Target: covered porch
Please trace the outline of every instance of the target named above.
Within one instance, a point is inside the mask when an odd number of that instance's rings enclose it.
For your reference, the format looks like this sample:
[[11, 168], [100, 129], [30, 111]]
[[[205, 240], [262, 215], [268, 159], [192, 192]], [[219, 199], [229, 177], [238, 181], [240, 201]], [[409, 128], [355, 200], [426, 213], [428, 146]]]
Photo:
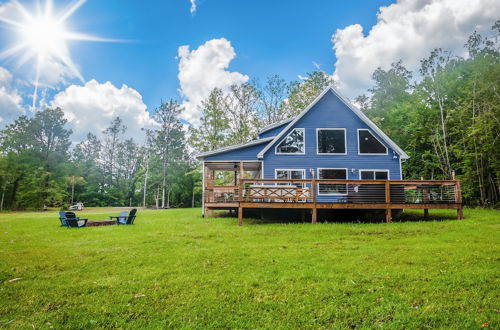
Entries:
[[213, 206], [217, 206], [217, 209], [226, 209], [230, 210], [237, 209], [241, 199], [240, 194], [240, 183], [245, 179], [260, 179], [262, 176], [262, 162], [258, 161], [205, 161], [203, 164], [203, 216], [208, 216], [212, 215]]

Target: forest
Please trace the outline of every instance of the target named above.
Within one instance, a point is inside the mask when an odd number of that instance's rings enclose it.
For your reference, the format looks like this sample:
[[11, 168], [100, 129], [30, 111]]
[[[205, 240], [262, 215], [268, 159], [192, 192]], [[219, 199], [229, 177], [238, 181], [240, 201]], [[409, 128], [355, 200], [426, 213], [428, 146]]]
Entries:
[[[298, 81], [288, 81], [277, 75], [270, 76], [262, 82], [256, 79], [244, 84], [231, 86], [228, 90], [213, 89], [201, 105], [199, 122], [188, 126], [181, 119], [183, 105], [174, 99], [159, 104], [151, 114], [156, 123], [153, 128], [144, 128], [144, 141], [135, 141], [127, 137], [127, 129], [119, 117], [112, 120], [103, 132], [89, 132], [85, 140], [74, 143], [63, 109], [55, 108], [35, 112], [33, 116], [21, 116], [0, 131], [0, 210], [41, 209], [52, 207], [64, 207], [73, 202], [82, 202], [87, 206], [148, 206], [160, 208], [200, 206], [201, 202], [201, 165], [194, 159], [197, 152], [212, 150], [228, 145], [240, 143], [253, 139], [261, 128], [298, 114], [327, 86], [336, 83], [330, 75], [321, 71], [314, 71]], [[454, 176], [461, 180], [464, 201], [468, 206], [500, 207], [500, 154], [497, 142], [500, 132], [500, 20], [492, 27], [492, 35], [487, 37], [474, 32], [464, 46], [468, 55], [461, 58], [446, 50], [436, 49], [423, 59], [418, 72], [410, 72], [402, 61], [395, 62], [387, 69], [378, 68], [372, 75], [373, 86], [365, 93], [352, 101], [405, 151], [411, 156], [403, 165], [403, 178], [408, 179], [450, 179]]]

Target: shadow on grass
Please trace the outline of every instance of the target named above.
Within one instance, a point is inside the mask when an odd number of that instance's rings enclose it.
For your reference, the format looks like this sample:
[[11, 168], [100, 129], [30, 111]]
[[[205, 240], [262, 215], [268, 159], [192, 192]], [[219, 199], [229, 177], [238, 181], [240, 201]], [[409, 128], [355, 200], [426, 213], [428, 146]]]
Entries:
[[[244, 210], [244, 216], [246, 224], [268, 224], [307, 223], [311, 223], [311, 215], [309, 210], [271, 209], [263, 210]], [[317, 223], [355, 223], [364, 224], [385, 223], [385, 210], [318, 210], [318, 214]], [[429, 217], [424, 217], [423, 210], [414, 210], [402, 212], [395, 209], [392, 215], [392, 222], [430, 222], [456, 220], [455, 210], [440, 210], [436, 213], [429, 209]], [[234, 218], [238, 216], [236, 212], [223, 211], [216, 214], [218, 218]]]

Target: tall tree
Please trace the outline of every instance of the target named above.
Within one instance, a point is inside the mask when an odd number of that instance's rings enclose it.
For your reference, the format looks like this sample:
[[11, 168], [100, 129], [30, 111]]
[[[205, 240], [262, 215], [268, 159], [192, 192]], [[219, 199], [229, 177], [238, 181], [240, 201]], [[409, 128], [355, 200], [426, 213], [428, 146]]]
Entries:
[[334, 78], [322, 71], [315, 71], [313, 72], [307, 73], [306, 77], [300, 82], [293, 82], [290, 86], [290, 90], [287, 103], [288, 116], [294, 116], [298, 114], [308, 106], [325, 88], [334, 84]]
[[410, 82], [412, 77], [412, 73], [404, 67], [401, 59], [398, 62], [392, 63], [390, 69], [386, 71], [379, 67], [375, 71], [372, 76], [373, 81], [375, 82], [375, 86], [368, 90], [372, 93], [371, 102], [372, 109], [387, 109], [398, 103], [405, 102], [408, 96], [408, 92], [410, 89]]
[[248, 83], [235, 85], [230, 86], [230, 90], [226, 98], [226, 107], [230, 119], [229, 124], [231, 132], [228, 138], [231, 144], [238, 144], [246, 142], [255, 136], [258, 128], [257, 111], [256, 107], [258, 100], [258, 96], [257, 91], [253, 85]]
[[257, 91], [258, 101], [258, 114], [261, 119], [263, 127], [286, 119], [288, 115], [286, 111], [285, 101], [287, 99], [290, 86], [285, 80], [278, 75], [275, 74], [268, 77], [264, 85], [260, 86], [257, 82], [253, 82]]
[[450, 83], [454, 83], [456, 80], [448, 75], [457, 73], [450, 68], [457, 63], [457, 59], [453, 58], [451, 53], [438, 48], [432, 51], [429, 57], [421, 61], [420, 73], [423, 79], [419, 86], [419, 90], [423, 95], [430, 106], [439, 109], [440, 129], [435, 132], [435, 141], [434, 145], [435, 151], [440, 159], [441, 169], [446, 179], [451, 179], [453, 170], [451, 165], [449, 147], [448, 134], [446, 124], [449, 109], [451, 106], [452, 100], [449, 93], [451, 88]]
[[120, 117], [117, 117], [111, 121], [110, 126], [103, 131], [104, 137], [104, 143], [102, 147], [103, 154], [104, 182], [103, 181], [104, 186], [110, 186], [116, 183], [117, 178], [116, 173], [116, 156], [121, 139], [123, 134], [125, 133], [126, 127]]
[[[67, 122], [61, 109], [57, 108], [37, 112], [33, 118], [22, 116], [13, 123], [9, 125], [1, 132], [2, 150], [6, 155], [6, 162], [10, 165], [6, 181], [12, 184], [10, 203], [11, 207], [21, 207], [38, 208], [43, 206], [54, 205], [62, 203], [66, 193], [64, 180], [67, 169], [66, 161], [70, 144], [69, 137], [72, 131], [65, 127]], [[4, 185], [4, 194], [8, 187]]]
[[194, 149], [198, 151], [205, 151], [214, 150], [229, 144], [230, 129], [229, 118], [226, 109], [227, 102], [226, 97], [221, 89], [215, 88], [210, 93], [207, 99], [202, 102], [200, 124], [198, 127], [190, 127], [190, 142]]
[[168, 207], [168, 201], [166, 200], [168, 174], [169, 167], [172, 163], [180, 161], [184, 152], [184, 133], [182, 129], [182, 125], [179, 119], [179, 116], [183, 110], [182, 106], [178, 102], [171, 99], [171, 100], [165, 103], [161, 102], [160, 106], [155, 110], [154, 117], [159, 126], [157, 130], [155, 130], [154, 140], [157, 151], [162, 164], [162, 181], [161, 183], [162, 197], [161, 208]]

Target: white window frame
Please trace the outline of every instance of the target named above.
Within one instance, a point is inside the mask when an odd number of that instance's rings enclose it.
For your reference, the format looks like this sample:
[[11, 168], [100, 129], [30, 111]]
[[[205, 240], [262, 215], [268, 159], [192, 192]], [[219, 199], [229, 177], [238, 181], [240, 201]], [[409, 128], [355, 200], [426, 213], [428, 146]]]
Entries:
[[[301, 171], [303, 175], [302, 174], [302, 179], [306, 179], [306, 173], [305, 169], [299, 169], [295, 168], [289, 169], [291, 168], [285, 169], [281, 169], [275, 169], [275, 179], [279, 179], [277, 177], [277, 172], [280, 171]], [[278, 185], [278, 182], [276, 182], [275, 185]], [[304, 186], [303, 182], [301, 185], [302, 186]], [[290, 180], [294, 180], [292, 179], [287, 179]], [[286, 185], [290, 185], [292, 184], [288, 184]]]
[[[388, 149], [386, 145], [381, 141], [377, 137], [371, 130], [367, 129], [357, 129], [357, 133], [358, 151], [358, 155], [370, 155], [383, 156], [387, 156], [388, 154]], [[368, 131], [381, 145], [385, 147], [386, 152], [384, 153], [361, 153], [360, 150], [360, 143], [359, 132], [361, 131]]]
[[[369, 180], [367, 179], [362, 179], [362, 172], [386, 172], [388, 180], [390, 180], [390, 170], [386, 169], [359, 169], [359, 179], [362, 180]], [[378, 179], [373, 179], [376, 180]]]
[[[347, 129], [345, 128], [316, 128], [316, 154], [319, 155], [332, 155], [336, 156], [347, 155], [347, 132], [346, 134]], [[320, 130], [343, 130], [344, 132], [344, 142], [345, 152], [343, 153], [320, 153], [319, 150], [319, 136], [318, 134]]]
[[[275, 149], [275, 154], [280, 155], [305, 155], [306, 145], [306, 139], [305, 128], [294, 128], [276, 144]], [[304, 151], [301, 153], [286, 153], [278, 152], [277, 148], [294, 130], [302, 130], [303, 134], [304, 142], [303, 140], [304, 146]]]
[[[303, 179], [305, 179], [306, 172], [305, 169], [295, 168], [281, 168], [279, 169], [275, 169], [275, 179], [279, 179], [277, 177], [277, 172], [280, 171], [301, 171], [303, 175]], [[292, 180], [291, 178], [290, 180]]]
[[[348, 194], [348, 186], [346, 183], [346, 193], [320, 193], [320, 191], [319, 187], [320, 183], [318, 183], [316, 189], [317, 187], [317, 195], [320, 196], [347, 196]], [[320, 179], [320, 170], [345, 170], [346, 176], [346, 181], [348, 178], [348, 168], [317, 168], [317, 179]]]

